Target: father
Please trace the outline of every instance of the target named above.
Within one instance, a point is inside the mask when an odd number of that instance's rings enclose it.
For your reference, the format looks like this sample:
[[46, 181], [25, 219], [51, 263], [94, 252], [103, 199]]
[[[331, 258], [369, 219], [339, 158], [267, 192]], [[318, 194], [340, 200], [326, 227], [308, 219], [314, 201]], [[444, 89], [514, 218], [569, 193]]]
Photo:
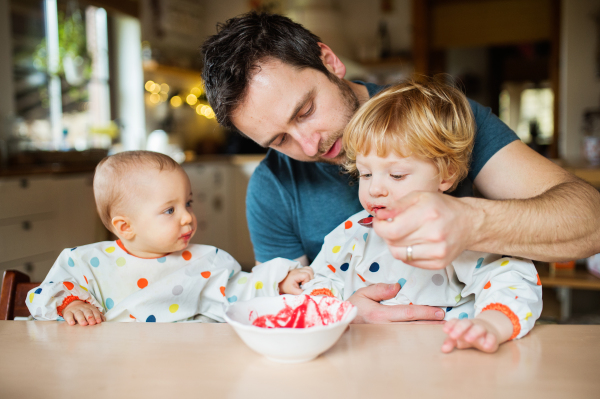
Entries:
[[[339, 168], [346, 158], [341, 143], [344, 128], [358, 107], [383, 88], [377, 85], [344, 80], [345, 66], [329, 47], [300, 25], [283, 16], [249, 13], [229, 20], [218, 28], [218, 33], [205, 41], [202, 48], [206, 94], [220, 124], [237, 131], [270, 150], [251, 178], [247, 196], [247, 218], [257, 262], [263, 262], [278, 256], [299, 260], [306, 265], [317, 255], [326, 235], [349, 216], [362, 209], [358, 199], [358, 183]], [[393, 209], [379, 211], [374, 226], [376, 233], [385, 239], [394, 257], [417, 267], [442, 269], [466, 249], [551, 261], [581, 258], [600, 252], [600, 195], [596, 190], [531, 150], [487, 108], [470, 101], [478, 129], [468, 179], [459, 195], [414, 193], [400, 200]], [[395, 296], [401, 286], [378, 284], [358, 290], [349, 300], [359, 307], [358, 322], [378, 322], [444, 319], [443, 310], [425, 306], [384, 306], [377, 302]], [[465, 197], [473, 184], [486, 199]]]

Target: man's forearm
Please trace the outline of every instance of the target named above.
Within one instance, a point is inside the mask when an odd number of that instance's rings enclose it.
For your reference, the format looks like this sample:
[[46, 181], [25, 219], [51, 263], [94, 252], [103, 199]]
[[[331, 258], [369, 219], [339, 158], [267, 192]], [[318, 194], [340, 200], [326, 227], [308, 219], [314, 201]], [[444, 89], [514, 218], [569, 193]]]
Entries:
[[479, 251], [518, 256], [543, 261], [563, 261], [584, 258], [600, 252], [600, 193], [585, 182], [573, 177], [571, 181], [564, 182], [533, 198], [514, 200], [489, 200], [469, 198], [464, 200], [472, 207], [476, 229], [468, 249]]

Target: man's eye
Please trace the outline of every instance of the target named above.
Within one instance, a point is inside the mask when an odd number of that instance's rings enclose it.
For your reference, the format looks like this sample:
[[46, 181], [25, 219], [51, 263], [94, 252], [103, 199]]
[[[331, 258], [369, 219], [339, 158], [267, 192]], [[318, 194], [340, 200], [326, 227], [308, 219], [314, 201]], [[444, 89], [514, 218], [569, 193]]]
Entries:
[[314, 109], [314, 105], [312, 102], [310, 108], [303, 114], [298, 116], [301, 118], [305, 118], [309, 116], [313, 113]]
[[400, 180], [404, 177], [406, 176], [404, 175], [396, 175], [390, 174], [391, 177], [395, 180]]
[[169, 214], [169, 215], [174, 213], [174, 208], [172, 207], [170, 208], [169, 208], [163, 213], [168, 214]]
[[287, 140], [287, 134], [283, 134], [281, 140], [275, 145], [278, 147], [282, 146]]

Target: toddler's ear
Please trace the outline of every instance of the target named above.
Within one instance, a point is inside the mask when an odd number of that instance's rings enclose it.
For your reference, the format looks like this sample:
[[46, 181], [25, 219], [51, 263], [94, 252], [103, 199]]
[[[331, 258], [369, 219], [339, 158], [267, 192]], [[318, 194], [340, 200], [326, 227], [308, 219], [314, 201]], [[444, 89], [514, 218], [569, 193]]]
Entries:
[[450, 170], [451, 175], [448, 177], [441, 180], [438, 188], [440, 192], [445, 192], [451, 188], [455, 182], [457, 178], [457, 174], [452, 170]]
[[136, 236], [133, 230], [130, 222], [128, 218], [121, 216], [115, 216], [111, 221], [112, 226], [115, 230], [116, 235], [123, 238], [127, 240], [131, 240]]

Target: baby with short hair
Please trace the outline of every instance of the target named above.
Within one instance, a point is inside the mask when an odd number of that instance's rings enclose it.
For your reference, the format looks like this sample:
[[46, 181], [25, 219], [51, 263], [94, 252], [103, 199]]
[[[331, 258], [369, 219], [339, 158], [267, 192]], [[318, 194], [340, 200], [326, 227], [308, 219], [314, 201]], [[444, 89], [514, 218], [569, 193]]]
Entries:
[[[346, 127], [342, 141], [348, 157], [346, 169], [359, 177], [359, 199], [365, 210], [352, 216], [326, 236], [322, 249], [311, 265], [315, 272], [315, 279], [303, 285], [306, 294], [334, 296], [346, 300], [358, 289], [375, 283], [400, 284], [401, 288], [396, 297], [381, 303], [391, 305], [436, 305], [445, 311], [445, 331], [448, 336], [442, 347], [443, 352], [472, 347], [487, 352], [495, 352], [504, 341], [525, 336], [533, 327], [542, 310], [542, 291], [539, 277], [532, 261], [466, 250], [444, 269], [431, 270], [414, 267], [394, 258], [384, 240], [367, 225], [380, 210], [393, 206], [396, 201], [412, 192], [445, 192], [453, 190], [466, 175], [475, 137], [475, 123], [468, 100], [459, 90], [434, 80], [410, 81], [388, 88], [372, 98], [360, 108]], [[411, 246], [412, 259], [416, 261], [427, 258], [428, 247], [424, 244]]]
[[255, 267], [252, 273], [242, 272], [239, 264], [226, 252], [207, 245], [189, 244], [198, 227], [192, 207], [192, 193], [189, 179], [182, 167], [167, 155], [146, 151], [130, 151], [107, 157], [98, 164], [94, 178], [94, 193], [98, 212], [104, 225], [120, 239], [113, 241], [106, 241], [63, 250], [42, 284], [28, 293], [26, 304], [36, 320], [65, 320], [71, 325], [92, 325], [107, 321], [167, 322], [198, 320], [203, 321], [223, 321], [224, 309], [230, 303], [259, 296], [276, 296], [279, 292], [300, 293], [299, 283], [312, 279], [312, 269], [300, 267], [298, 262], [278, 258]]

